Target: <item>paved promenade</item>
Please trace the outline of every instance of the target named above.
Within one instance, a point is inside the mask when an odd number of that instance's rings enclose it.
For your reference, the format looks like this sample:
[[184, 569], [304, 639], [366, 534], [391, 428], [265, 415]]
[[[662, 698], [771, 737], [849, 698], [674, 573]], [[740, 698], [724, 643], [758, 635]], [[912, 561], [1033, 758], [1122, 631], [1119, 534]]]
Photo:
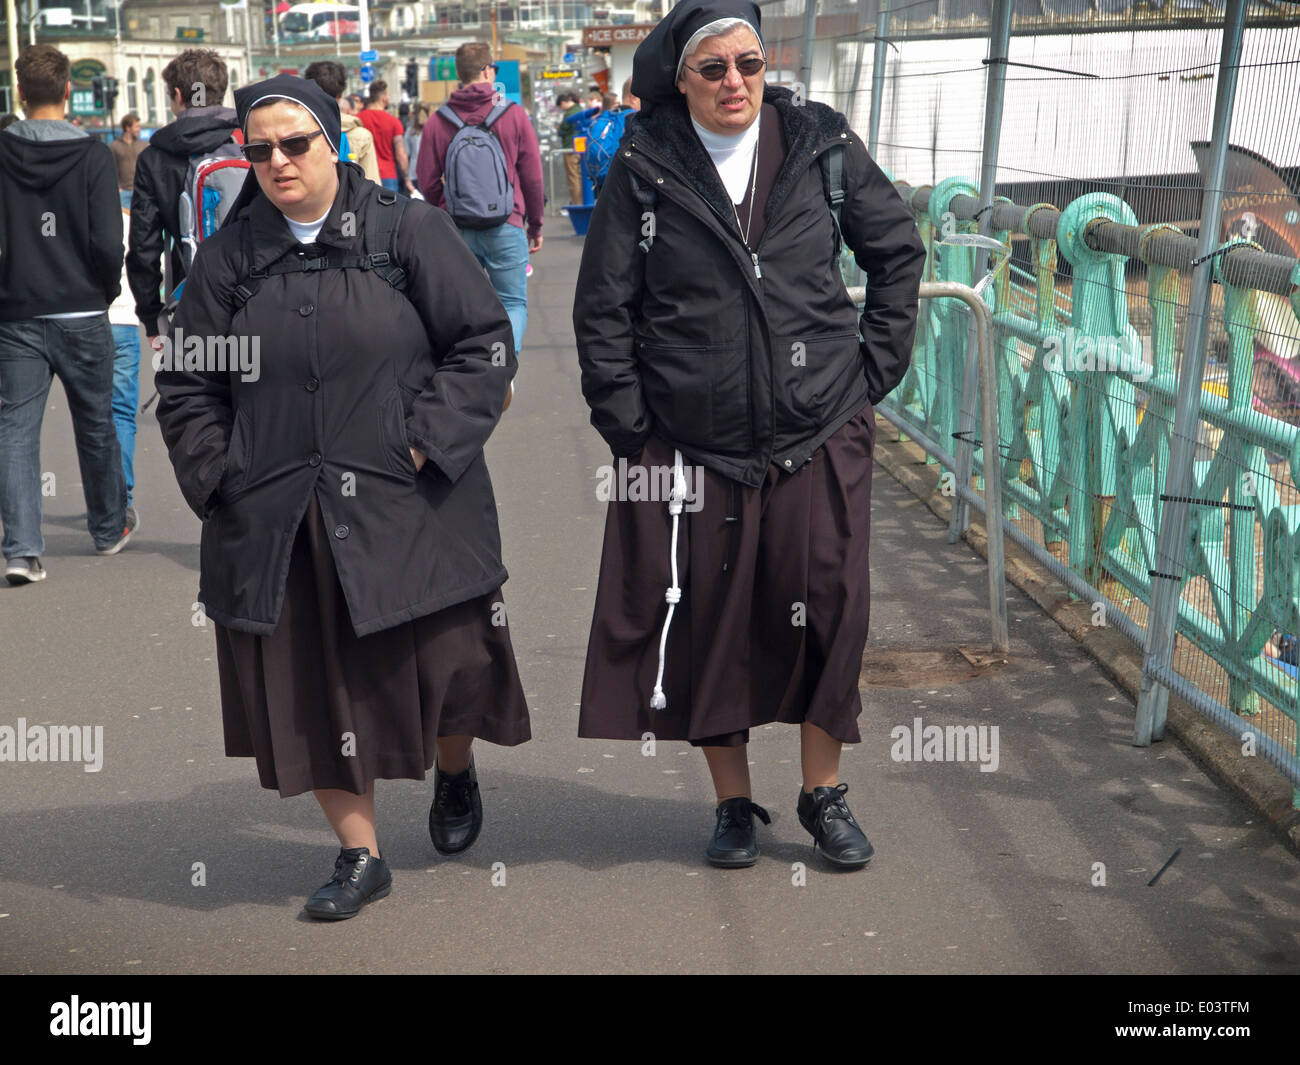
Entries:
[[[554, 218], [530, 283], [530, 319], [515, 401], [488, 447], [511, 578], [504, 591], [536, 738], [518, 749], [477, 747], [487, 823], [477, 844], [457, 861], [436, 855], [425, 830], [432, 780], [379, 783], [380, 842], [394, 873], [394, 893], [347, 923], [321, 924], [299, 916], [301, 904], [329, 873], [338, 845], [310, 796], [286, 800], [259, 788], [252, 762], [224, 757], [212, 630], [190, 624], [197, 591], [199, 525], [178, 494], [152, 412], [141, 421], [136, 454], [141, 534], [119, 557], [96, 558], [88, 536], [64, 394], [53, 388], [44, 433], [43, 468], [57, 477], [46, 520], [48, 581], [21, 589], [0, 588], [0, 723], [102, 725], [102, 770], [89, 774], [78, 764], [0, 762], [0, 971], [21, 973], [214, 972], [1104, 972], [1109, 973], [1300, 972], [1300, 866], [1261, 820], [1195, 766], [1173, 739], [1147, 750], [1131, 747], [1133, 704], [1077, 645], [1016, 588], [1009, 588], [1012, 653], [1006, 667], [975, 671], [955, 649], [984, 647], [988, 632], [983, 561], [877, 466], [872, 527], [873, 625], [863, 677], [863, 742], [842, 757], [850, 804], [878, 851], [865, 871], [837, 874], [817, 858], [793, 811], [799, 783], [797, 730], [780, 724], [756, 731], [751, 751], [755, 798], [775, 815], [756, 867], [716, 871], [702, 857], [713, 823], [713, 795], [703, 757], [685, 744], [661, 743], [651, 758], [636, 744], [577, 739], [577, 706], [603, 526], [595, 469], [609, 458], [581, 399], [570, 317], [580, 243]], [[894, 760], [891, 729], [922, 725], [997, 727], [997, 763]], [[1147, 882], [1178, 847], [1182, 852], [1153, 887]]]

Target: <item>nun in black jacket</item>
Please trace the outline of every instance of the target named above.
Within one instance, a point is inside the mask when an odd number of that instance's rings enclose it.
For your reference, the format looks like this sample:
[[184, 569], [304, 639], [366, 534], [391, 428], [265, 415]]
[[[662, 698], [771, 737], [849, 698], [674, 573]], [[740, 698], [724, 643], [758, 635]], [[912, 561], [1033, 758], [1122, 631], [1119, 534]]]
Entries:
[[[641, 44], [634, 58], [632, 89], [643, 109], [631, 119], [596, 203], [585, 243], [573, 314], [583, 389], [595, 425], [622, 466], [616, 483], [630, 488], [610, 503], [581, 704], [580, 736], [685, 740], [704, 749], [717, 795], [715, 831], [705, 855], [717, 867], [749, 866], [758, 858], [753, 818], [768, 814], [751, 800], [748, 730], [776, 721], [800, 726], [803, 781], [796, 812], [829, 862], [860, 868], [873, 850], [848, 808], [837, 772], [841, 744], [860, 741], [858, 679], [869, 619], [868, 553], [874, 404], [898, 384], [910, 363], [924, 253], [912, 214], [841, 113], [765, 82], [758, 8], [747, 0], [683, 0]], [[826, 193], [837, 186], [826, 157], [837, 156], [844, 196], [837, 220], [842, 240], [868, 275], [867, 303], [860, 316], [840, 279], [836, 222]], [[637, 493], [637, 481], [663, 490]]]
[[405, 202], [393, 247], [401, 274], [378, 258], [357, 269], [372, 233], [398, 206], [353, 164], [338, 161], [340, 113], [315, 82], [281, 76], [237, 91], [235, 100], [253, 169], [223, 228], [201, 244], [184, 290], [168, 351], [158, 355], [159, 420], [184, 499], [202, 520], [200, 599], [215, 628], [227, 755], [255, 757], [261, 783], [287, 796], [313, 790], [343, 845], [333, 877], [307, 904], [311, 916], [339, 920], [390, 891], [391, 876], [378, 848], [374, 812], [374, 779], [415, 778], [439, 762], [429, 828], [436, 848], [450, 854], [472, 844], [483, 818], [469, 749], [473, 736], [512, 746], [529, 738], [529, 723], [499, 591], [505, 579], [495, 503], [483, 448], [501, 414], [516, 364], [509, 321], [490, 284], [444, 212], [423, 202]]

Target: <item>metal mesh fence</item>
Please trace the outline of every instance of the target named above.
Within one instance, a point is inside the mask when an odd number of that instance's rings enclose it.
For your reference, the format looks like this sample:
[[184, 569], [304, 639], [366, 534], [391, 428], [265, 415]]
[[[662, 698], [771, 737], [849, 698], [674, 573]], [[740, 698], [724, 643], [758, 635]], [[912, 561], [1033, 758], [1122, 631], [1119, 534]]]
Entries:
[[[1011, 257], [985, 293], [995, 312], [1000, 425], [996, 464], [1002, 478], [1006, 518], [1044, 555], [1057, 559], [1099, 591], [1094, 617], [1101, 624], [1121, 613], [1144, 631], [1157, 581], [1181, 581], [1172, 668], [1212, 699], [1295, 752], [1297, 705], [1295, 636], [1300, 635], [1300, 340], [1300, 5], [1249, 4], [1242, 35], [1214, 241], [1215, 281], [1203, 306], [1193, 306], [1192, 257], [1215, 153], [1212, 138], [1216, 93], [1222, 91], [1223, 7], [1151, 8], [1045, 0], [1015, 6], [1005, 66], [992, 236], [1008, 245]], [[876, 6], [825, 7], [811, 20], [801, 0], [763, 6], [770, 63], [848, 115], [912, 203], [930, 253], [929, 278], [977, 284], [986, 272], [973, 247], [952, 240], [977, 230], [991, 52], [989, 3], [927, 1], [892, 5], [878, 21]], [[888, 402], [931, 441], [953, 449], [963, 407], [977, 409], [967, 366], [969, 314], [950, 300], [923, 306], [912, 370]], [[1176, 496], [1167, 490], [1179, 387], [1200, 316], [1208, 320], [1190, 491]], [[1178, 573], [1164, 573], [1157, 558], [1161, 523], [1174, 505], [1186, 507], [1188, 532]]]

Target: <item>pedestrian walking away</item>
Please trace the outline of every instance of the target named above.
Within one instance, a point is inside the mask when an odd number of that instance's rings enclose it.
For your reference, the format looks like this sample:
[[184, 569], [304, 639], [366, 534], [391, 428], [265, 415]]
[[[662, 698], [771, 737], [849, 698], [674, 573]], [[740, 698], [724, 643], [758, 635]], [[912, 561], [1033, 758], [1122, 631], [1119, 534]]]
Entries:
[[[573, 315], [583, 389], [594, 424], [617, 458], [663, 492], [613, 494], [608, 511], [581, 701], [579, 734], [590, 738], [685, 740], [703, 749], [718, 799], [707, 859], [717, 867], [753, 866], [759, 853], [753, 819], [769, 820], [753, 799], [747, 757], [749, 729], [775, 721], [800, 725], [802, 781], [795, 812], [826, 860], [840, 867], [861, 868], [874, 850], [848, 806], [839, 772], [840, 745], [860, 741], [858, 680], [869, 620], [868, 546], [874, 404], [897, 385], [910, 361], [924, 251], [910, 212], [841, 113], [763, 81], [766, 63], [757, 6], [747, 0], [683, 0], [637, 48], [631, 89], [640, 99], [596, 202], [583, 251]], [[841, 241], [871, 278], [861, 320], [841, 280]]]
[[406, 147], [405, 130], [402, 121], [388, 111], [390, 100], [386, 81], [379, 80], [370, 84], [368, 105], [356, 115], [360, 123], [372, 136], [377, 158], [381, 184], [388, 189], [409, 194], [414, 190], [414, 185], [408, 179], [403, 185], [399, 181], [399, 173], [409, 174], [410, 168]]
[[326, 92], [337, 100], [340, 112], [342, 153], [347, 159], [358, 164], [362, 169], [367, 179], [379, 184], [380, 178], [373, 137], [351, 110], [349, 99], [343, 95], [346, 88], [346, 72], [341, 64], [330, 60], [319, 60], [311, 63], [303, 73], [306, 78], [317, 82]]
[[580, 155], [574, 151], [575, 130], [573, 125], [566, 120], [571, 116], [583, 110], [582, 106], [576, 93], [562, 92], [555, 98], [555, 106], [561, 114], [555, 131], [561, 149], [564, 153], [563, 157], [570, 204], [583, 204], [583, 181]]
[[167, 331], [162, 292], [170, 299], [188, 274], [181, 244], [181, 199], [191, 160], [217, 151], [230, 144], [237, 125], [235, 111], [223, 105], [228, 85], [227, 68], [216, 52], [204, 49], [186, 49], [162, 69], [163, 80], [175, 120], [156, 131], [138, 160], [131, 210], [127, 269], [137, 314], [151, 343]]
[[[125, 486], [127, 523], [135, 532], [139, 531], [139, 516], [134, 504], [135, 473], [134, 460], [139, 394], [139, 370], [142, 351], [149, 352], [142, 324], [138, 321], [124, 263], [121, 278], [121, 291], [108, 309], [115, 351], [112, 381], [112, 418], [118, 440]], [[129, 252], [129, 210], [123, 209], [123, 259]]]
[[[516, 353], [521, 350], [527, 322], [527, 270], [530, 256], [542, 248], [543, 180], [537, 135], [523, 108], [496, 98], [491, 46], [483, 42], [461, 44], [456, 53], [456, 68], [460, 86], [425, 124], [417, 167], [417, 182], [424, 199], [449, 211], [463, 238], [490, 279], [511, 320]], [[490, 123], [487, 137], [461, 129]], [[468, 150], [457, 152], [451, 148], [457, 137], [468, 143]]]
[[71, 90], [69, 57], [50, 45], [32, 45], [19, 56], [16, 67], [26, 118], [0, 132], [0, 405], [0, 513], [6, 581], [17, 586], [44, 580], [42, 520], [41, 425], [53, 376], [63, 383], [73, 424], [89, 532], [98, 554], [115, 555], [132, 537], [135, 525], [128, 520], [122, 463], [113, 421], [114, 340], [106, 309], [120, 293], [123, 252], [122, 214], [114, 158], [108, 147], [63, 119]]
[[[236, 105], [252, 169], [221, 230], [201, 244], [175, 320], [186, 337], [186, 369], [162, 365], [158, 418], [183, 496], [202, 521], [199, 598], [214, 624], [226, 754], [255, 759], [261, 785], [286, 797], [312, 791], [340, 841], [334, 876], [306, 903], [309, 916], [335, 920], [350, 917], [392, 888], [376, 831], [375, 780], [418, 779], [438, 764], [428, 826], [436, 849], [453, 854], [472, 845], [484, 820], [471, 747], [475, 737], [506, 746], [523, 743], [531, 734], [500, 590], [505, 578], [492, 486], [482, 449], [499, 418], [514, 369], [508, 316], [444, 213], [372, 184], [355, 164], [338, 159], [340, 120], [336, 101], [315, 82], [284, 75], [237, 90]], [[238, 371], [218, 359], [256, 340], [273, 357], [241, 359]], [[213, 355], [202, 371], [189, 368], [194, 337]]]

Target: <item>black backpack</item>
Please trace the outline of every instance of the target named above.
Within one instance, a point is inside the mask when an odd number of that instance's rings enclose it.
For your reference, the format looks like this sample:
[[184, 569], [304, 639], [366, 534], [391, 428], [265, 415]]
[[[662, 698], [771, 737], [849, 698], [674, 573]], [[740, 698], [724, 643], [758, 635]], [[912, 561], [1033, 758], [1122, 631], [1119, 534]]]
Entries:
[[[249, 268], [245, 280], [236, 286], [233, 293], [236, 308], [244, 306], [257, 291], [262, 280], [271, 275], [333, 269], [351, 269], [372, 270], [400, 293], [406, 289], [407, 276], [396, 256], [396, 236], [408, 199], [391, 190], [374, 185], [375, 210], [371, 212], [363, 237], [364, 255], [327, 254], [313, 259], [284, 259], [260, 270]], [[245, 264], [253, 262], [250, 229], [246, 219], [242, 221], [242, 239]]]

